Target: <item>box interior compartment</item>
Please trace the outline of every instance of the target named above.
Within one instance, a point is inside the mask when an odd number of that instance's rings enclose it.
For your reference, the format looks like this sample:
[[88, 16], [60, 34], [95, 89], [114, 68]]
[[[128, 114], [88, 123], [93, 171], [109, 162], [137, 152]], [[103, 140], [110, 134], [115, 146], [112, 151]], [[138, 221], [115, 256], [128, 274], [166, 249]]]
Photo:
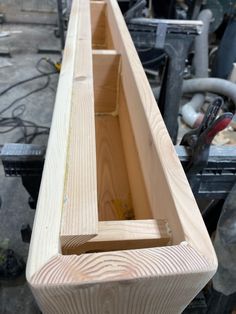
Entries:
[[84, 243], [76, 243], [76, 236], [64, 237], [62, 244], [62, 254], [76, 254], [107, 251], [146, 248], [167, 245], [171, 245], [171, 233], [167, 221], [163, 219], [154, 219], [150, 206], [135, 140], [128, 107], [135, 104], [128, 103], [124, 90], [122, 63], [122, 55], [114, 49], [113, 40], [109, 28], [106, 12], [106, 3], [102, 1], [91, 1], [92, 41], [94, 104], [96, 144], [98, 224], [98, 234], [92, 237]]
[[114, 48], [110, 27], [107, 18], [107, 4], [103, 1], [91, 1], [91, 20], [92, 42], [92, 48], [95, 49], [112, 49]]

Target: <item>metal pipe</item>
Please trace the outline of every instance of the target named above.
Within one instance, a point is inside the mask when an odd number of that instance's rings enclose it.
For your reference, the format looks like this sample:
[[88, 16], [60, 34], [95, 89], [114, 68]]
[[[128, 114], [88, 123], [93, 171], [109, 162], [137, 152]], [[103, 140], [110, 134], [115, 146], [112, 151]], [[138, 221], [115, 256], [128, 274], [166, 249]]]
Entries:
[[[203, 22], [203, 28], [201, 34], [195, 38], [195, 54], [193, 63], [195, 70], [195, 75], [197, 78], [204, 77], [208, 77], [208, 70], [209, 66], [208, 55], [208, 38], [209, 28], [212, 17], [212, 12], [207, 9], [201, 11], [197, 19]], [[197, 127], [201, 122], [203, 118], [203, 114], [199, 111], [203, 104], [204, 104], [205, 96], [204, 94], [195, 94], [189, 102], [182, 106], [181, 113], [182, 113], [182, 117], [186, 124], [192, 127]]]
[[208, 77], [208, 70], [209, 66], [208, 55], [208, 37], [210, 24], [212, 17], [212, 13], [210, 10], [206, 9], [207, 10], [202, 10], [199, 15], [198, 20], [202, 21], [203, 23], [203, 27], [202, 32], [200, 35], [195, 38], [195, 54], [193, 64], [194, 64], [195, 72], [195, 76], [198, 77]]
[[236, 84], [226, 80], [217, 78], [197, 78], [199, 79], [195, 79], [185, 80], [183, 86], [182, 90], [183, 94], [201, 92], [211, 92], [217, 94], [226, 96], [230, 98], [234, 103], [236, 106]]
[[[183, 82], [182, 93], [185, 94], [189, 94], [206, 92], [210, 92], [228, 97], [229, 98], [234, 102], [234, 103], [236, 107], [236, 84], [226, 80], [217, 78], [198, 78], [196, 79], [192, 79], [186, 80]], [[160, 87], [155, 87], [154, 89], [153, 87], [153, 92], [156, 99], [160, 98], [159, 97], [160, 91]]]
[[205, 99], [205, 95], [200, 93], [198, 93], [194, 95], [191, 100], [184, 105], [182, 106], [181, 110], [182, 118], [186, 124], [193, 128], [195, 128], [199, 126], [203, 119], [204, 115], [203, 113], [199, 112], [198, 112], [201, 107], [203, 104]]

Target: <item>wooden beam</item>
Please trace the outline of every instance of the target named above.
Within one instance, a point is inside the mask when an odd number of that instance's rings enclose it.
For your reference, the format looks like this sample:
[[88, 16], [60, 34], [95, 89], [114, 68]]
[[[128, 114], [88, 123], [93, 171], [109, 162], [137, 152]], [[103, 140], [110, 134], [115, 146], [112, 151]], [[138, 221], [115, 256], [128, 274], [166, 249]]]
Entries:
[[83, 245], [77, 246], [77, 241], [72, 237], [67, 239], [62, 248], [63, 254], [80, 254], [84, 253], [124, 250], [146, 248], [162, 246], [171, 244], [171, 234], [167, 222], [163, 220], [122, 220], [117, 221], [100, 221], [98, 224], [98, 235]]
[[[86, 0], [74, 0], [69, 25], [66, 44], [42, 181], [36, 213], [27, 266], [27, 279], [39, 306], [43, 313], [73, 314], [110, 313], [118, 314], [129, 313], [133, 314], [180, 313], [215, 273], [217, 266], [216, 256], [199, 211], [158, 109], [150, 87], [116, 0], [111, 0], [90, 2]], [[116, 112], [95, 113], [93, 90], [93, 82], [102, 86], [102, 82], [94, 82], [90, 11], [90, 7], [102, 3], [105, 28], [105, 44], [103, 49], [114, 49], [120, 56], [118, 75]], [[137, 227], [140, 221], [97, 221], [102, 209], [104, 220], [110, 219], [103, 210], [115, 198], [124, 199], [128, 203], [127, 193], [131, 194], [129, 206], [135, 216], [158, 220], [166, 220], [172, 234], [172, 243], [165, 243], [160, 247], [150, 247], [154, 245], [148, 231], [152, 230], [156, 242], [158, 232], [152, 229], [148, 221], [142, 222], [142, 227]], [[93, 243], [93, 248], [110, 251], [64, 255], [70, 249]], [[100, 204], [101, 195], [105, 195], [106, 202]], [[106, 79], [101, 75], [97, 75], [96, 81]], [[149, 242], [150, 246], [146, 248], [141, 248]], [[114, 55], [106, 57], [111, 61]], [[113, 213], [120, 212], [113, 208]], [[135, 226], [135, 233], [130, 230]], [[133, 234], [135, 240], [130, 240]]]
[[77, 38], [79, 48], [75, 57], [73, 85], [72, 87], [73, 91], [71, 105], [71, 109], [70, 130], [68, 144], [67, 169], [65, 181], [63, 209], [61, 224], [61, 235], [77, 235], [77, 241], [82, 244], [97, 234], [98, 210], [97, 201], [96, 147], [95, 138], [94, 103], [92, 61], [91, 56], [92, 54], [90, 24], [90, 17], [89, 4], [81, 0], [80, 15], [80, 21]]
[[173, 233], [173, 243], [177, 245], [186, 239], [198, 251], [210, 259], [215, 262], [215, 253], [210, 239], [207, 234], [206, 228], [182, 167], [173, 146], [155, 100], [142, 66], [123, 18], [116, 0], [107, 0], [107, 15], [108, 23], [112, 31], [113, 40], [115, 49], [121, 54], [121, 82], [127, 102], [128, 111], [140, 161], [143, 176], [152, 214], [155, 219], [166, 219], [168, 222]]
[[134, 314], [159, 314], [166, 313], [171, 314], [182, 313], [186, 306], [191, 300], [193, 295], [200, 291], [203, 282], [208, 282], [214, 271], [215, 267], [209, 268], [209, 262], [188, 244], [182, 244], [177, 246], [150, 249], [134, 250], [76, 255], [59, 255], [55, 256], [31, 278], [31, 284], [39, 306], [46, 313], [55, 313], [88, 314], [95, 313], [102, 314], [106, 313], [119, 314], [127, 313]]
[[31, 244], [29, 252], [27, 268], [28, 279], [44, 265], [54, 256], [59, 253], [60, 241], [58, 236], [60, 232], [61, 217], [64, 195], [64, 183], [67, 169], [66, 168], [67, 161], [68, 141], [70, 126], [70, 116], [72, 104], [74, 73], [74, 69], [76, 65], [76, 54], [78, 54], [78, 49], [77, 42], [79, 23], [82, 16], [81, 6], [85, 5], [85, 1], [74, 1], [73, 3], [64, 53], [58, 88], [53, 115], [44, 168], [38, 200], [34, 226], [31, 238]]

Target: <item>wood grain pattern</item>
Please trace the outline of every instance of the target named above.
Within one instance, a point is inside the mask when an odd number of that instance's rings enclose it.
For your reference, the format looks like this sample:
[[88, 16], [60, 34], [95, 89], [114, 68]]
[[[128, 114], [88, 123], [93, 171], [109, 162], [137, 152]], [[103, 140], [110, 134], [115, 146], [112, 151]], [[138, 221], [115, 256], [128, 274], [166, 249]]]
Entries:
[[117, 100], [119, 75], [120, 55], [114, 50], [93, 50], [93, 70], [94, 84], [95, 106], [95, 113], [115, 113], [117, 106]]
[[[27, 279], [42, 313], [73, 314], [154, 314], [158, 313], [179, 314], [204, 286], [216, 271], [217, 263], [215, 253], [188, 183], [172, 145], [141, 64], [139, 60], [116, 0], [106, 0], [104, 12], [106, 26], [110, 33], [110, 39], [114, 48], [120, 56], [120, 82], [117, 93], [118, 97], [118, 116], [108, 114], [95, 116], [93, 100], [93, 82], [89, 0], [74, 0], [69, 26], [65, 51], [58, 89], [39, 198], [33, 230], [27, 267]], [[98, 222], [98, 211], [105, 215], [101, 219], [112, 219], [103, 210], [105, 204], [116, 197], [128, 203], [127, 193], [132, 195], [130, 208], [136, 207], [135, 214], [167, 221], [172, 233], [173, 245], [160, 247], [91, 253], [76, 255], [62, 255], [63, 236], [83, 236], [75, 243], [81, 245], [84, 241], [93, 242], [99, 232], [99, 226], [108, 226], [109, 230], [113, 224], [121, 224], [117, 231], [125, 227], [120, 221]], [[117, 240], [117, 245], [124, 241], [125, 233], [109, 231], [109, 235]], [[98, 180], [96, 185], [96, 155], [98, 162]], [[139, 204], [139, 199], [142, 204], [146, 204], [144, 212]], [[126, 224], [138, 224], [138, 221], [127, 221]], [[148, 231], [146, 227], [141, 233], [146, 235]], [[105, 230], [102, 239], [106, 238], [107, 234]], [[134, 232], [137, 242], [139, 234]], [[95, 123], [96, 127], [96, 148], [95, 145]], [[110, 212], [117, 214], [114, 208]]]
[[92, 21], [91, 25], [92, 37], [92, 43], [93, 49], [105, 49], [106, 47], [106, 24], [107, 22], [105, 14], [106, 12], [106, 3], [103, 1], [93, 1], [90, 6], [91, 10]]
[[[155, 218], [163, 219], [167, 219], [170, 224], [172, 230], [174, 230], [173, 239], [174, 243], [178, 243], [184, 240], [184, 232], [176, 209], [176, 205], [174, 201], [172, 191], [168, 186], [169, 181], [175, 180], [174, 176], [169, 179], [168, 168], [172, 171], [176, 171], [176, 178], [180, 180], [177, 187], [182, 194], [186, 187], [188, 197], [192, 197], [192, 201], [185, 198], [184, 204], [180, 203], [182, 207], [188, 206], [189, 211], [196, 206], [188, 184], [180, 166], [173, 168], [179, 161], [175, 153], [153, 95], [150, 89], [147, 89], [148, 81], [143, 71], [142, 66], [137, 58], [137, 53], [133, 46], [130, 36], [125, 32], [126, 26], [123, 20], [117, 18], [119, 8], [112, 2], [112, 6], [107, 6], [108, 16], [109, 22], [114, 30], [113, 35], [116, 49], [122, 53], [121, 66], [122, 84], [128, 107], [128, 111], [131, 123], [133, 133], [139, 154], [140, 162], [151, 210]], [[177, 198], [181, 195], [177, 194]]]
[[124, 20], [121, 15], [117, 0], [107, 0], [107, 13], [108, 23], [113, 31], [113, 40], [115, 48], [121, 55], [121, 70], [122, 82], [128, 106], [128, 110], [131, 121], [132, 128], [140, 159], [141, 167], [143, 174], [148, 197], [152, 213], [155, 219], [167, 219], [173, 234], [173, 243], [177, 244], [185, 240], [189, 241], [197, 250], [217, 263], [213, 247], [207, 232], [193, 195], [177, 155], [172, 144], [146, 77]]
[[159, 221], [148, 219], [150, 220], [138, 220], [100, 221], [98, 224], [98, 235], [84, 244], [78, 246], [77, 243], [76, 237], [67, 237], [62, 240], [62, 251], [64, 255], [72, 254], [76, 254], [78, 255], [84, 253], [122, 250], [126, 250], [144, 248], [157, 247], [171, 244], [171, 233], [167, 222], [163, 220], [157, 220]]
[[[106, 48], [109, 49], [114, 49], [115, 45], [114, 47], [113, 34], [113, 32], [112, 34], [111, 28], [109, 23], [107, 23], [106, 30]], [[107, 15], [106, 18], [107, 20]]]
[[107, 5], [105, 1], [90, 1], [91, 8], [92, 24], [91, 22], [92, 30], [92, 43], [93, 49], [114, 49], [113, 38], [112, 40], [112, 35], [109, 24], [107, 22], [106, 11], [107, 13], [106, 6]]
[[80, 2], [80, 9], [81, 13], [80, 17], [77, 41], [79, 48], [75, 58], [75, 62], [72, 99], [71, 104], [71, 110], [70, 129], [68, 146], [67, 169], [65, 184], [63, 210], [61, 224], [61, 235], [65, 234], [69, 236], [77, 235], [77, 239], [79, 243], [83, 243], [97, 234], [98, 209], [97, 206], [97, 189], [96, 156], [94, 109], [93, 81], [92, 68], [92, 61], [91, 34], [88, 30], [90, 27], [89, 2]]
[[124, 156], [120, 132], [118, 117], [114, 117], [109, 115], [96, 116], [96, 126], [97, 170], [98, 194], [98, 213], [100, 221], [107, 220], [121, 220], [134, 218], [133, 208], [132, 203], [127, 172]]
[[177, 314], [182, 312], [185, 307], [200, 290], [203, 282], [208, 282], [215, 270], [215, 265], [209, 265], [208, 260], [201, 256], [189, 244], [183, 243], [177, 246], [105, 253], [59, 256], [53, 258], [37, 273], [33, 277], [31, 283], [37, 293], [37, 301], [44, 313], [49, 314], [59, 313], [78, 314], [135, 314], [139, 313], [156, 314]]
[[77, 43], [77, 39], [79, 19], [82, 12], [78, 14], [81, 1], [74, 1], [72, 9], [64, 53], [57, 94], [54, 109], [46, 156], [40, 190], [35, 217], [35, 221], [32, 233], [31, 242], [28, 258], [27, 271], [28, 279], [45, 264], [50, 258], [58, 253], [60, 245], [58, 236], [60, 231], [61, 215], [64, 193], [64, 181], [65, 177], [68, 139], [70, 124], [70, 118], [72, 95], [72, 90], [74, 73], [75, 57], [78, 50]]
[[118, 101], [119, 115], [119, 121], [121, 133], [122, 140], [127, 168], [129, 180], [133, 206], [136, 219], [145, 219], [152, 218], [153, 216], [151, 211], [149, 202], [140, 165], [140, 161], [139, 156], [134, 138], [133, 132], [131, 126], [130, 119], [127, 107], [127, 103], [126, 101], [122, 84], [120, 84], [119, 89], [119, 97]]

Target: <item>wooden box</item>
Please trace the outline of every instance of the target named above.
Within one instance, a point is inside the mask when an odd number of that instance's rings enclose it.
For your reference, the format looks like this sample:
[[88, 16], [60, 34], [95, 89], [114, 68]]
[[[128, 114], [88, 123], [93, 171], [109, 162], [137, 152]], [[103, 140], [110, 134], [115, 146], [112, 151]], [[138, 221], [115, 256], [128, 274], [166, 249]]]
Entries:
[[43, 313], [124, 314], [180, 313], [216, 272], [217, 262], [213, 248], [187, 180], [169, 137], [141, 64], [116, 1], [112, 0], [98, 1], [74, 0], [70, 20], [49, 141], [27, 265], [27, 279], [37, 302]]

